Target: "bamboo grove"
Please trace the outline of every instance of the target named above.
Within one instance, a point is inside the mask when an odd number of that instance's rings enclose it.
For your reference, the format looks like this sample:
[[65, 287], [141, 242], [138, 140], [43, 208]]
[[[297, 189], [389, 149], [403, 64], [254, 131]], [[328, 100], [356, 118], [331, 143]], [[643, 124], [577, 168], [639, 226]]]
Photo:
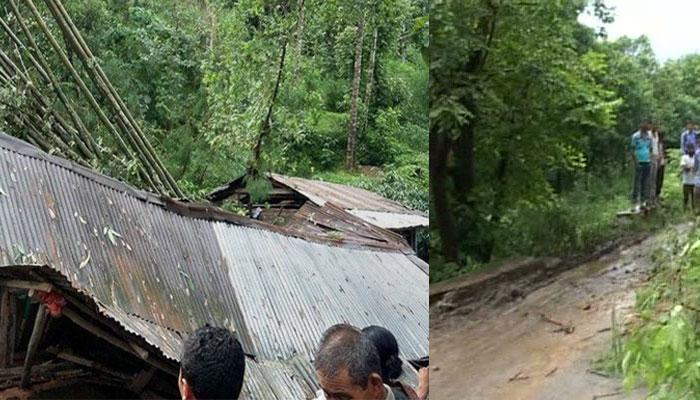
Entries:
[[[13, 111], [5, 114], [8, 125], [25, 134], [24, 138], [45, 151], [55, 153], [88, 167], [100, 165], [113, 165], [116, 169], [126, 171], [135, 169], [135, 174], [141, 186], [160, 194], [181, 197], [185, 196], [160, 160], [149, 141], [107, 77], [63, 6], [59, 0], [46, 0], [45, 5], [51, 15], [43, 15], [32, 0], [26, 0], [21, 5], [15, 0], [8, 0], [6, 8], [13, 16], [10, 23], [0, 20], [4, 34], [14, 47], [14, 51], [10, 53], [0, 49], [1, 66], [0, 81], [11, 94], [2, 99], [4, 107], [8, 107]], [[109, 137], [100, 137], [87, 129], [73, 101], [69, 99], [47, 61], [46, 51], [41, 48], [29, 27], [30, 22], [38, 27], [54, 53], [70, 73], [75, 88], [109, 133]], [[60, 29], [65, 45], [61, 45], [47, 25], [48, 17]]]

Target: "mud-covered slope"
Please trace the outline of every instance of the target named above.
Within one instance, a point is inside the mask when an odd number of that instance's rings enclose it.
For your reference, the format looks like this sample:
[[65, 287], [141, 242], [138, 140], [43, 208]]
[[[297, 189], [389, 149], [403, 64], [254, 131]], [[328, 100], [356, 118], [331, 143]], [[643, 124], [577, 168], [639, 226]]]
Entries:
[[632, 310], [635, 289], [645, 282], [652, 267], [652, 253], [660, 241], [660, 235], [656, 235], [549, 278], [544, 286], [527, 279], [516, 280], [525, 285], [535, 285], [536, 289], [514, 286], [513, 282], [503, 281], [492, 289], [497, 292], [523, 294], [513, 296], [507, 301], [502, 297], [495, 301], [478, 303], [478, 307], [471, 307], [467, 304], [457, 304], [457, 309], [469, 309], [468, 313], [452, 312], [437, 312], [436, 303], [431, 308], [431, 354], [433, 369], [431, 376], [431, 396], [434, 400], [447, 399], [528, 399], [590, 399], [594, 398], [625, 399], [644, 399], [644, 389], [639, 389], [631, 393], [622, 393], [620, 380], [593, 373], [594, 363], [611, 345], [612, 312], [615, 308], [616, 325], [623, 327]]

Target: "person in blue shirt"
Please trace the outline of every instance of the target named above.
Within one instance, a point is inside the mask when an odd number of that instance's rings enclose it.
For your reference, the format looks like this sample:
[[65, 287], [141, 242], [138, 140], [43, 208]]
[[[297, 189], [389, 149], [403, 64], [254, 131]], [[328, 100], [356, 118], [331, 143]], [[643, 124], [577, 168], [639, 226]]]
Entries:
[[632, 194], [632, 202], [637, 211], [648, 202], [650, 192], [649, 187], [653, 142], [650, 133], [650, 123], [643, 123], [639, 130], [632, 135], [631, 142], [633, 161], [635, 168], [634, 184]]
[[684, 152], [688, 145], [692, 145], [693, 147], [697, 147], [697, 129], [694, 124], [689, 122], [687, 125], [686, 130], [682, 132], [680, 140], [680, 148], [682, 153]]

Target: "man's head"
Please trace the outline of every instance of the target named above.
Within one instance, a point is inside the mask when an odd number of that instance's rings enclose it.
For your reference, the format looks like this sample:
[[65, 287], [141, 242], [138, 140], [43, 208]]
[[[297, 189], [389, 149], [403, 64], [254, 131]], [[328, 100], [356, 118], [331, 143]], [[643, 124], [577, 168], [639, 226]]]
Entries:
[[687, 130], [690, 131], [694, 128], [694, 124], [692, 122], [688, 122], [686, 126]]
[[327, 400], [383, 400], [387, 394], [381, 377], [380, 360], [376, 349], [370, 340], [356, 328], [347, 324], [339, 324], [331, 327], [325, 332], [315, 356], [314, 365], [319, 382]]
[[245, 356], [239, 342], [228, 329], [206, 326], [199, 329], [189, 336], [185, 342], [180, 367], [180, 375], [178, 381], [180, 392], [183, 400], [204, 399], [237, 399], [242, 389], [243, 379], [245, 368]]

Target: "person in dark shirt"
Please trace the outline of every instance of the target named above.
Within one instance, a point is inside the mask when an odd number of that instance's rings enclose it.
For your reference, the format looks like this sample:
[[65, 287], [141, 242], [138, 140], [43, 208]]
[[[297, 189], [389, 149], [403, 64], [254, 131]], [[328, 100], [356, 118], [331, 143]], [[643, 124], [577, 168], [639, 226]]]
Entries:
[[241, 344], [228, 329], [216, 327], [206, 326], [199, 329], [189, 336], [185, 342], [181, 359], [178, 386], [183, 400], [210, 399], [238, 399], [242, 388], [245, 369], [245, 356]]

